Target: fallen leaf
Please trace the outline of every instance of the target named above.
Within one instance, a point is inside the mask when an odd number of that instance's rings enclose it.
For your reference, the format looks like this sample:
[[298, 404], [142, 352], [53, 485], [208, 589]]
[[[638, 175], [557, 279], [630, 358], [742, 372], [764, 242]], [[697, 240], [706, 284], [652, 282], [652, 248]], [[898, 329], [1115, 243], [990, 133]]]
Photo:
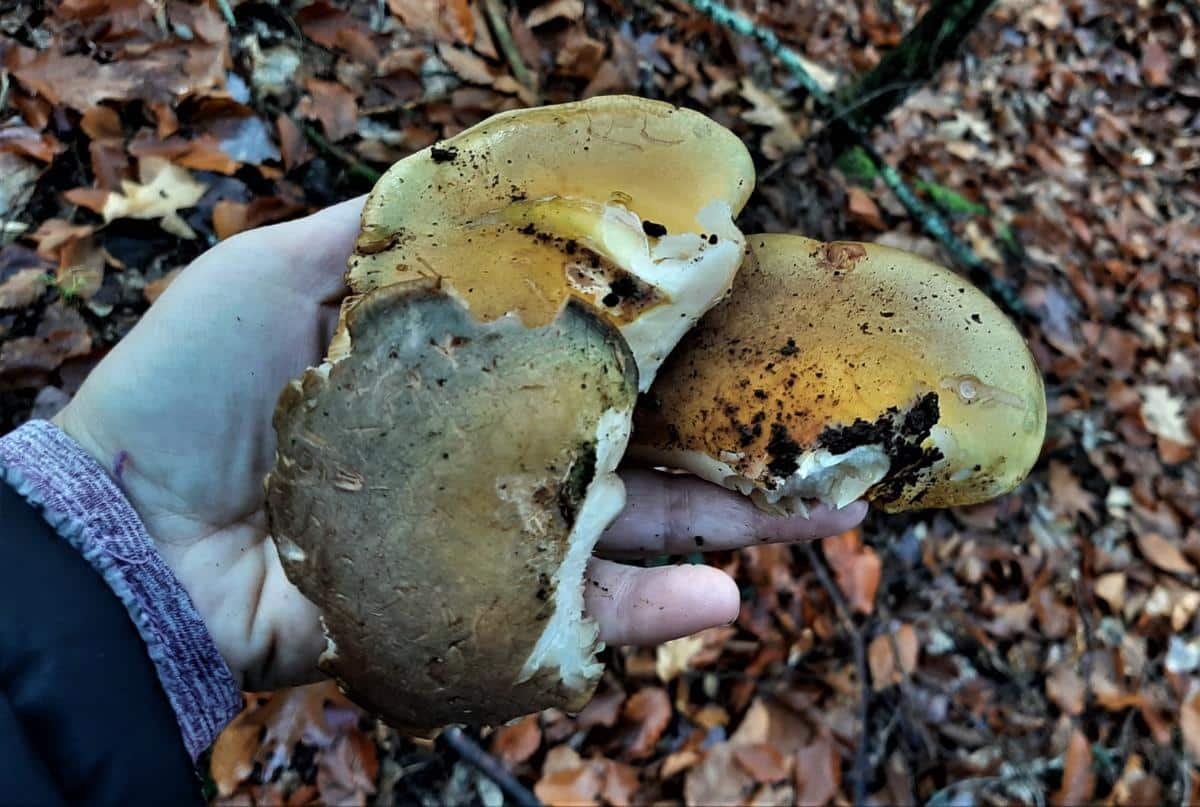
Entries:
[[36, 182], [41, 172], [37, 165], [15, 154], [0, 152], [0, 221], [10, 221], [20, 218], [21, 211], [32, 196]]
[[1086, 685], [1083, 679], [1072, 664], [1063, 663], [1056, 666], [1046, 680], [1046, 695], [1052, 701], [1066, 714], [1073, 716], [1077, 716], [1082, 713], [1085, 703]]
[[60, 301], [49, 306], [43, 315], [34, 336], [9, 339], [0, 344], [0, 376], [53, 371], [57, 369], [68, 359], [85, 355], [91, 351], [93, 343], [86, 323], [77, 311], [66, 306]]
[[237, 788], [253, 772], [256, 752], [264, 729], [260, 726], [243, 723], [230, 726], [221, 732], [213, 746], [209, 770], [221, 796], [230, 796]]
[[621, 709], [625, 699], [625, 693], [618, 691], [611, 691], [593, 697], [576, 718], [576, 724], [580, 729], [584, 729], [599, 725], [600, 726], [611, 727], [615, 725], [620, 715]]
[[213, 228], [218, 239], [223, 240], [235, 234], [268, 224], [282, 221], [304, 211], [305, 207], [274, 196], [260, 196], [248, 203], [244, 203], [227, 200], [218, 201], [213, 210]]
[[542, 734], [538, 716], [531, 714], [511, 724], [500, 727], [495, 733], [491, 744], [492, 752], [511, 767], [527, 760], [537, 751], [541, 744]]
[[438, 46], [438, 54], [455, 73], [466, 82], [487, 86], [491, 86], [495, 79], [491, 69], [483, 59], [468, 50], [453, 47], [443, 43]]
[[40, 297], [47, 287], [48, 276], [44, 270], [36, 268], [20, 269], [0, 284], [0, 311], [20, 309], [30, 305]]
[[531, 28], [536, 28], [549, 22], [558, 19], [570, 21], [578, 20], [583, 15], [584, 9], [583, 0], [553, 0], [550, 2], [536, 8], [527, 16], [526, 23]]
[[1141, 554], [1152, 564], [1163, 571], [1181, 574], [1195, 574], [1195, 568], [1178, 547], [1160, 534], [1152, 532], [1139, 532], [1136, 536], [1136, 543]]
[[753, 107], [742, 114], [743, 119], [750, 123], [760, 126], [768, 127], [770, 131], [764, 136], [761, 146], [764, 155], [770, 159], [777, 159], [798, 147], [802, 141], [789, 113], [785, 111], [773, 96], [757, 87], [750, 78], [746, 77], [741, 82], [740, 93]]
[[1094, 590], [1097, 596], [1104, 600], [1115, 613], [1120, 613], [1123, 609], [1125, 604], [1126, 576], [1124, 572], [1113, 572], [1101, 576], [1094, 582]]
[[755, 779], [741, 766], [736, 764], [733, 745], [724, 741], [709, 748], [700, 763], [693, 766], [687, 771], [684, 783], [684, 803], [690, 807], [715, 807], [719, 805], [741, 805], [753, 790], [756, 784]]
[[1193, 688], [1182, 704], [1180, 714], [1180, 724], [1186, 748], [1191, 759], [1200, 759], [1200, 688]]
[[46, 163], [52, 161], [56, 155], [62, 152], [65, 148], [59, 141], [50, 134], [37, 131], [26, 125], [6, 125], [0, 129], [0, 152], [8, 152], [22, 155]]
[[856, 186], [851, 186], [847, 192], [847, 209], [853, 219], [863, 225], [878, 230], [885, 230], [886, 226], [878, 206], [865, 190]]
[[1054, 794], [1052, 802], [1057, 805], [1077, 805], [1089, 803], [1095, 791], [1096, 778], [1091, 769], [1093, 760], [1091, 746], [1086, 737], [1080, 730], [1076, 729], [1072, 735], [1067, 748], [1061, 788]]
[[689, 769], [703, 758], [703, 754], [695, 749], [687, 748], [672, 753], [665, 757], [659, 771], [659, 777], [664, 780], [668, 780], [679, 773]]
[[1068, 465], [1064, 463], [1052, 460], [1050, 464], [1049, 486], [1051, 494], [1051, 506], [1057, 512], [1075, 519], [1082, 514], [1095, 523], [1098, 519], [1095, 508], [1095, 497], [1083, 487]]
[[852, 611], [864, 614], [873, 613], [875, 595], [880, 581], [882, 566], [880, 559], [872, 548], [862, 544], [860, 533], [856, 530], [851, 530], [822, 540], [822, 549], [825, 557], [835, 574], [837, 584]]
[[592, 765], [582, 765], [578, 767], [543, 774], [534, 787], [535, 796], [550, 807], [561, 805], [574, 807], [578, 805], [597, 805], [604, 782], [600, 772]]
[[793, 769], [795, 774], [796, 803], [806, 805], [824, 805], [834, 799], [841, 787], [841, 760], [830, 734], [821, 734], [814, 742], [795, 752]]
[[1141, 69], [1143, 79], [1149, 87], [1164, 87], [1170, 84], [1171, 61], [1165, 49], [1157, 39], [1150, 39], [1142, 45]]
[[321, 753], [318, 765], [316, 783], [322, 801], [327, 804], [347, 805], [352, 804], [366, 805], [368, 796], [375, 793], [375, 780], [379, 770], [379, 762], [375, 745], [369, 736], [356, 729], [341, 736], [331, 748]]
[[791, 759], [786, 757], [771, 745], [764, 743], [734, 747], [734, 757], [737, 763], [761, 785], [786, 780], [791, 773]]
[[56, 284], [64, 298], [77, 298], [88, 301], [98, 292], [103, 282], [106, 254], [92, 235], [68, 241], [61, 249], [60, 264], [56, 273]]
[[648, 687], [638, 691], [628, 699], [622, 711], [622, 719], [636, 725], [635, 731], [627, 745], [626, 751], [630, 758], [637, 759], [648, 757], [653, 754], [656, 744], [669, 723], [672, 715], [671, 703], [666, 691], [659, 687]]
[[[919, 652], [917, 633], [910, 624], [901, 624], [893, 634], [882, 634], [873, 638], [868, 648], [868, 659], [873, 689], [877, 692], [902, 681], [904, 674], [910, 674], [915, 670]], [[897, 659], [895, 650], [899, 652], [899, 659]]]
[[1174, 395], [1168, 387], [1161, 385], [1145, 385], [1138, 388], [1143, 398], [1141, 414], [1146, 427], [1151, 433], [1181, 445], [1189, 446], [1195, 443], [1186, 423], [1183, 406], [1183, 399]]
[[1111, 803], [1119, 807], [1140, 807], [1140, 805], [1163, 804], [1162, 784], [1154, 774], [1145, 771], [1141, 755], [1134, 753], [1127, 760], [1119, 779], [1114, 786], [1111, 796]]
[[101, 212], [107, 223], [119, 218], [160, 219], [163, 229], [182, 238], [194, 238], [195, 234], [179, 215], [178, 211], [194, 206], [205, 193], [206, 187], [195, 180], [187, 170], [159, 157], [146, 157], [139, 161], [139, 182], [126, 181], [122, 183], [122, 192], [109, 192]]
[[357, 101], [354, 94], [340, 83], [310, 78], [305, 83], [308, 94], [296, 107], [297, 113], [306, 118], [319, 120], [326, 138], [332, 142], [336, 142], [356, 132], [358, 121], [358, 110]]
[[690, 663], [704, 645], [704, 638], [698, 635], [693, 635], [666, 642], [656, 646], [656, 674], [660, 681], [667, 683], [690, 669]]

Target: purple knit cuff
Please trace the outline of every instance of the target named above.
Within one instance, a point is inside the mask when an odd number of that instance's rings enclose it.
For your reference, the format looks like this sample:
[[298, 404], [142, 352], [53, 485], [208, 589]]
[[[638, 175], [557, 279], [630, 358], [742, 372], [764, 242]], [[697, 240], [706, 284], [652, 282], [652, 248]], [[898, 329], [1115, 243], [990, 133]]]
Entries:
[[244, 704], [236, 681], [185, 590], [161, 557], [137, 514], [107, 472], [69, 436], [47, 421], [31, 421], [0, 438], [0, 477], [40, 511], [49, 524], [84, 556], [124, 604], [145, 643], [177, 720], [186, 747], [194, 762]]

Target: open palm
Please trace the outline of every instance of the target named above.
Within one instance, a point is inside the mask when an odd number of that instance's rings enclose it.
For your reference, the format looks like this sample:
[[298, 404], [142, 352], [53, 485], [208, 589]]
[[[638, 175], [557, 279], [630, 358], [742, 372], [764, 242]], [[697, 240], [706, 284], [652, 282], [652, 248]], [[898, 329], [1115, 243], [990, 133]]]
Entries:
[[[223, 242], [190, 265], [95, 370], [55, 422], [117, 476], [164, 557], [191, 596], [227, 662], [246, 688], [269, 688], [317, 678], [316, 660], [324, 645], [317, 609], [287, 580], [267, 531], [262, 483], [273, 462], [276, 443], [270, 420], [282, 386], [323, 357], [344, 289], [341, 277], [357, 231], [362, 200], [357, 198], [304, 219], [247, 232]], [[705, 535], [705, 550], [732, 548], [761, 540], [795, 541], [841, 532], [860, 521], [866, 508], [860, 503], [835, 513], [819, 507], [810, 519], [766, 517], [740, 497], [696, 480], [631, 469], [623, 474], [628, 490], [627, 507], [601, 540], [599, 553], [618, 558], [641, 552], [694, 551], [693, 535]], [[718, 570], [700, 565], [644, 569], [595, 558], [590, 574], [603, 585], [589, 588], [588, 612], [600, 623], [602, 639], [611, 644], [658, 642], [732, 620], [740, 602], [734, 582]]]

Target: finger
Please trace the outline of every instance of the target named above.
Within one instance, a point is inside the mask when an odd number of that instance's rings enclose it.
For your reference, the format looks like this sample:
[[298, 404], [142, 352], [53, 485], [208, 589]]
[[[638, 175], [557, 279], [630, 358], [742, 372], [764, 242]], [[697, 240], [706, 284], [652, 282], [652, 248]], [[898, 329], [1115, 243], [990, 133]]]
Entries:
[[754, 544], [804, 541], [844, 532], [861, 522], [867, 511], [867, 503], [859, 501], [839, 510], [823, 505], [812, 506], [809, 516], [773, 516], [757, 508], [747, 497], [697, 478], [638, 469], [621, 472], [626, 486], [626, 507], [600, 539], [598, 552], [604, 556], [629, 557], [725, 550]]
[[343, 280], [348, 258], [359, 233], [361, 212], [366, 196], [360, 196], [327, 208], [305, 217], [242, 233], [244, 248], [251, 242], [256, 252], [266, 251], [274, 260], [260, 262], [260, 268], [280, 273], [279, 283], [318, 302], [327, 302], [339, 299], [345, 292]]
[[650, 645], [689, 635], [707, 628], [731, 623], [738, 615], [740, 604], [739, 589], [729, 576], [714, 568], [700, 565], [686, 565], [648, 569], [629, 566], [593, 558], [585, 580], [585, 610], [599, 625], [601, 639], [608, 645]]

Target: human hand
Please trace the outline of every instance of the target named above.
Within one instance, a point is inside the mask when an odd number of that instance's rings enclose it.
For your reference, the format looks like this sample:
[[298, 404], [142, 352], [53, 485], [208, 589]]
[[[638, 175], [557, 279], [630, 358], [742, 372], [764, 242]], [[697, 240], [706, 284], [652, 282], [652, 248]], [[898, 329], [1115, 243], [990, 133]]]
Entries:
[[[286, 578], [267, 528], [262, 481], [274, 462], [275, 435], [270, 423], [279, 393], [288, 381], [323, 359], [344, 292], [343, 272], [358, 229], [362, 198], [334, 206], [308, 218], [243, 233], [224, 241], [191, 264], [93, 372], [55, 422], [107, 468], [120, 467], [120, 481], [164, 559], [188, 591], [217, 646], [243, 687], [262, 690], [320, 678], [315, 662], [324, 647], [318, 611]], [[763, 541], [798, 541], [837, 533], [858, 524], [866, 512], [861, 502], [837, 512], [817, 506], [809, 518], [772, 518], [760, 512], [745, 498], [696, 479], [630, 469], [622, 474], [627, 488], [627, 507], [599, 541], [600, 556], [621, 557], [729, 549]], [[652, 644], [732, 621], [739, 611], [739, 592], [733, 580], [715, 568], [692, 565], [643, 569], [596, 557], [592, 562], [586, 605], [607, 644]]]

